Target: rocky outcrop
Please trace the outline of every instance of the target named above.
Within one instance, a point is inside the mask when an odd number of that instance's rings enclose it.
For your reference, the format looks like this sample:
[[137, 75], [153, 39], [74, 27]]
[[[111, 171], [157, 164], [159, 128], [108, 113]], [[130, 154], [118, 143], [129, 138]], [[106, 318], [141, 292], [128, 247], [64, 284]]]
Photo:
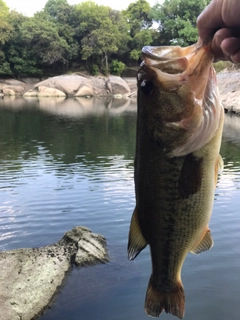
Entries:
[[80, 266], [87, 266], [99, 263], [106, 263], [109, 259], [106, 247], [106, 241], [104, 237], [98, 234], [94, 234], [87, 227], [76, 227], [65, 234], [61, 240], [47, 247], [12, 250], [0, 253], [0, 284], [1, 282], [0, 291], [1, 319], [8, 320], [17, 320], [22, 319], [26, 320], [35, 319], [42, 314], [43, 310], [51, 304], [53, 297], [59, 290], [67, 273], [70, 269], [72, 264]]
[[31, 86], [27, 83], [12, 79], [6, 80], [2, 83], [0, 83], [0, 92], [4, 95], [23, 95], [26, 97], [57, 97], [61, 96], [74, 97], [81, 97], [104, 96], [119, 96], [124, 97], [128, 96], [131, 92], [130, 88], [127, 82], [121, 78], [116, 76], [102, 77], [86, 77], [76, 74], [69, 75], [64, 75], [53, 77], [37, 83]]
[[225, 72], [219, 73], [217, 77], [218, 79], [218, 84], [221, 100], [224, 107], [224, 108], [227, 112], [240, 113], [240, 97], [239, 93], [240, 89], [239, 72], [239, 71], [234, 70], [236, 71], [230, 72]]
[[127, 83], [122, 78], [114, 76], [109, 76], [108, 78], [98, 77], [84, 77], [80, 75], [75, 74], [71, 75], [65, 75], [53, 77], [36, 84], [33, 88], [38, 91], [40, 86], [44, 86], [50, 88], [54, 88], [59, 90], [63, 92], [68, 96], [90, 96], [99, 95], [103, 96], [110, 95], [120, 94], [124, 96], [130, 94], [130, 89]]

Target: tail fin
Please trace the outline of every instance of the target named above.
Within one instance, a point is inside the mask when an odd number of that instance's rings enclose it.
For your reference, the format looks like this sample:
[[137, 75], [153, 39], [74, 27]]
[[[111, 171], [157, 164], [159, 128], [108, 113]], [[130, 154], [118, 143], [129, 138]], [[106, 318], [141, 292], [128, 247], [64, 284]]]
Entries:
[[145, 302], [145, 310], [148, 315], [154, 317], [158, 317], [164, 309], [166, 312], [178, 317], [179, 319], [183, 319], [184, 315], [184, 306], [185, 300], [184, 289], [182, 283], [178, 283], [172, 290], [170, 289], [163, 292], [158, 291], [156, 287], [155, 289], [152, 284], [152, 275], [148, 285]]

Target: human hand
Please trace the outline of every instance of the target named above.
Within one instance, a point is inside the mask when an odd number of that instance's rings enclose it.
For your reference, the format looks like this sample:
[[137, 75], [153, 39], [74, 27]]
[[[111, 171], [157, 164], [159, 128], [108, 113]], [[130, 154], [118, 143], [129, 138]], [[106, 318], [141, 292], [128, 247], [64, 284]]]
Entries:
[[235, 63], [240, 63], [240, 0], [212, 0], [211, 2], [200, 15], [197, 21], [197, 25], [199, 33], [199, 36], [202, 42], [210, 41], [208, 40], [212, 38], [212, 49], [215, 56], [215, 60], [229, 60]]

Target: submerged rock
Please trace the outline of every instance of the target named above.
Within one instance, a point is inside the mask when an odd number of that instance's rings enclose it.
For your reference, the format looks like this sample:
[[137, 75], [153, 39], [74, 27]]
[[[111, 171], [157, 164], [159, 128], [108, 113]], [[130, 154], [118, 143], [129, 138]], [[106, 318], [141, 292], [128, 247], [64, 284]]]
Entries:
[[0, 293], [1, 319], [8, 320], [17, 320], [21, 319], [26, 320], [35, 319], [42, 314], [43, 310], [51, 305], [53, 297], [59, 290], [67, 273], [70, 269], [72, 264], [76, 264], [82, 266], [108, 262], [109, 258], [106, 246], [106, 241], [104, 237], [98, 234], [94, 234], [87, 227], [76, 227], [65, 234], [61, 240], [49, 246], [37, 248], [27, 248], [8, 251], [0, 252], [0, 267], [1, 271], [0, 278]]

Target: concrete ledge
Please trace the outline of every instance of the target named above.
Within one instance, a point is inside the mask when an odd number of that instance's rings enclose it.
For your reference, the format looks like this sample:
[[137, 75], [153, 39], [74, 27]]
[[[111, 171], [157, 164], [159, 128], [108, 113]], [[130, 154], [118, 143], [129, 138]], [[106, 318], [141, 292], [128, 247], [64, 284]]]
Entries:
[[54, 295], [58, 292], [68, 272], [73, 264], [84, 266], [93, 265], [99, 263], [105, 263], [109, 261], [105, 238], [101, 235], [92, 233], [88, 228], [78, 226], [70, 231], [66, 232], [62, 239], [55, 243], [49, 246], [37, 248], [27, 248], [8, 251], [0, 252], [0, 295], [1, 319], [8, 320], [24, 320], [37, 319], [43, 312], [43, 310], [51, 305]]

